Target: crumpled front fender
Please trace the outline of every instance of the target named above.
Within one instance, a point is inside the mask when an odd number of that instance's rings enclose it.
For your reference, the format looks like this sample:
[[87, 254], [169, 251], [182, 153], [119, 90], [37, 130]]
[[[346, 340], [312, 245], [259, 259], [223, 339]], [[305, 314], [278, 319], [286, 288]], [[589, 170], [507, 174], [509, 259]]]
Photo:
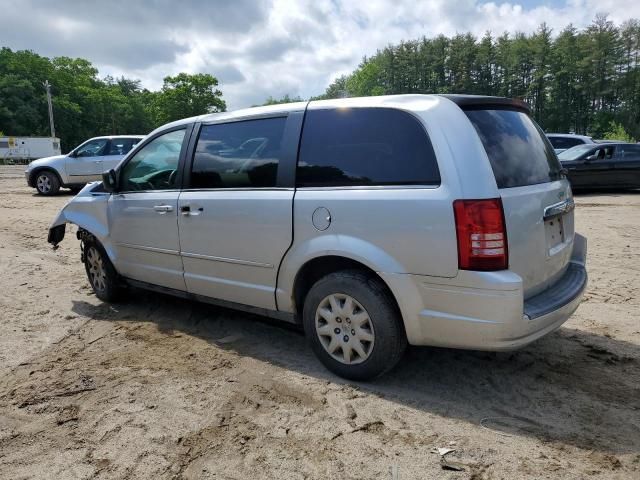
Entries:
[[64, 240], [66, 223], [74, 224], [95, 236], [105, 249], [110, 258], [113, 259], [113, 250], [109, 235], [108, 218], [108, 202], [110, 194], [100, 190], [100, 182], [88, 185], [61, 209], [49, 228], [48, 242], [55, 246]]

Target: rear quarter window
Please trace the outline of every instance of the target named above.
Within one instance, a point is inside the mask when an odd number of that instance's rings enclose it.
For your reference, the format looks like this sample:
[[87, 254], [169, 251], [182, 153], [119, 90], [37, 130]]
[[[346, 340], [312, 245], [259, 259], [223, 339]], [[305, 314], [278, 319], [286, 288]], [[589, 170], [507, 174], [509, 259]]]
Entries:
[[479, 136], [491, 164], [498, 188], [506, 188], [538, 184], [561, 179], [561, 166], [550, 144], [541, 130], [526, 113], [520, 111], [506, 110], [469, 110], [465, 112]]
[[440, 177], [434, 152], [429, 137], [419, 121], [407, 112], [386, 108], [343, 108], [339, 109], [310, 110], [306, 113], [295, 182], [301, 187], [332, 186], [416, 185], [439, 185]]

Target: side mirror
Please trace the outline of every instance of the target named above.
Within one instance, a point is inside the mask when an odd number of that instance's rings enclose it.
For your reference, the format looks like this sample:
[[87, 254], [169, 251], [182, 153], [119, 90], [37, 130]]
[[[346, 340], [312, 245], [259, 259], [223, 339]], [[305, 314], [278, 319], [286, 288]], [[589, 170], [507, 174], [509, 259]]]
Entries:
[[108, 171], [103, 173], [102, 176], [104, 190], [111, 193], [117, 191], [118, 185], [118, 177], [116, 172], [113, 168]]
[[584, 159], [588, 162], [589, 162], [593, 161], [597, 159], [597, 155], [595, 154], [593, 154], [588, 156]]

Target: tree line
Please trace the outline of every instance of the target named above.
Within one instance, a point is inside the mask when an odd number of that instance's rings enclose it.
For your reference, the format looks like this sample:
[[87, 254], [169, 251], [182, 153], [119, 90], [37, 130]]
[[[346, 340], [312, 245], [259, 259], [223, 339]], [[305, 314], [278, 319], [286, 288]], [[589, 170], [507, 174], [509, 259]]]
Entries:
[[512, 35], [505, 33], [496, 37], [489, 31], [480, 39], [469, 33], [406, 41], [385, 48], [363, 61], [352, 73], [335, 79], [320, 98], [415, 93], [462, 93], [520, 98], [530, 105], [533, 115], [547, 132], [572, 132], [602, 137], [611, 132], [640, 139], [640, 21], [631, 19], [618, 26], [600, 14], [590, 26], [580, 31], [570, 24], [554, 37], [550, 28], [544, 23], [532, 34], [519, 33]]
[[43, 84], [47, 79], [52, 85], [52, 96], [56, 135], [61, 139], [63, 151], [67, 151], [91, 136], [118, 134], [145, 134], [160, 125], [175, 120], [212, 111], [224, 111], [226, 107], [216, 78], [209, 74], [190, 74], [182, 73], [164, 78], [163, 86], [157, 92], [142, 88], [140, 81], [127, 78], [98, 78], [98, 71], [89, 61], [79, 58], [59, 57], [47, 58], [30, 51], [14, 51], [4, 47], [0, 51], [0, 132], [6, 135], [25, 136], [46, 136], [50, 134], [46, 94]]
[[[460, 93], [503, 96], [523, 99], [530, 105], [535, 118], [547, 132], [572, 132], [610, 138], [640, 138], [640, 22], [634, 18], [616, 26], [604, 16], [597, 16], [589, 27], [579, 31], [570, 24], [556, 35], [543, 23], [535, 33], [494, 36], [490, 31], [479, 39], [469, 33], [412, 40], [389, 46], [364, 59], [353, 72], [335, 79], [318, 99], [339, 97], [413, 93]], [[153, 91], [143, 88], [139, 79], [98, 77], [98, 71], [89, 61], [79, 58], [60, 57], [48, 58], [31, 51], [14, 51], [4, 47], [0, 51], [0, 131], [9, 136], [49, 135], [47, 102], [43, 83], [46, 79], [52, 84], [53, 104], [57, 136], [61, 138], [64, 151], [95, 135], [146, 133], [156, 127], [173, 120], [227, 109], [216, 77], [206, 73], [166, 76], [160, 90]], [[265, 105], [303, 100], [287, 95], [281, 98], [268, 97]]]

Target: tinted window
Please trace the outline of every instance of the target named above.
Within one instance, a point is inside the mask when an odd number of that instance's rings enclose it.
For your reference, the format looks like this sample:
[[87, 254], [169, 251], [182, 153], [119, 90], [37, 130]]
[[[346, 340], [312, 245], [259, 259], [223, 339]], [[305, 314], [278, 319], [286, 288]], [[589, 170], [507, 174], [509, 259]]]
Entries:
[[568, 149], [577, 145], [586, 143], [581, 139], [570, 137], [548, 137], [549, 140], [554, 148], [559, 149]]
[[190, 184], [190, 188], [255, 188], [276, 186], [278, 165], [281, 157], [281, 143], [287, 117], [252, 120], [212, 125], [206, 125], [202, 127], [197, 144], [193, 162]]
[[621, 156], [626, 159], [635, 159], [640, 158], [640, 145], [623, 145], [618, 147], [621, 152]]
[[554, 152], [543, 133], [525, 113], [511, 110], [468, 110], [466, 114], [475, 128], [484, 146], [492, 167], [498, 188], [506, 188], [544, 183], [559, 179], [561, 167]]
[[176, 187], [176, 179], [180, 153], [185, 133], [184, 128], [158, 136], [142, 148], [127, 162], [122, 171], [120, 191], [153, 190], [171, 189]]
[[583, 144], [564, 151], [558, 154], [559, 161], [573, 161], [578, 159], [586, 153], [594, 149], [593, 144]]
[[99, 139], [95, 140], [92, 140], [84, 144], [76, 150], [75, 155], [77, 157], [88, 157], [101, 156], [105, 155], [105, 152], [108, 141], [107, 139]]
[[107, 155], [126, 155], [141, 139], [129, 138], [115, 138], [110, 140], [111, 141]]
[[426, 185], [439, 184], [440, 178], [434, 152], [426, 132], [418, 121], [409, 114], [398, 110], [382, 108], [356, 108], [350, 109], [311, 110], [306, 113], [297, 172], [297, 186], [355, 186], [378, 185]]

